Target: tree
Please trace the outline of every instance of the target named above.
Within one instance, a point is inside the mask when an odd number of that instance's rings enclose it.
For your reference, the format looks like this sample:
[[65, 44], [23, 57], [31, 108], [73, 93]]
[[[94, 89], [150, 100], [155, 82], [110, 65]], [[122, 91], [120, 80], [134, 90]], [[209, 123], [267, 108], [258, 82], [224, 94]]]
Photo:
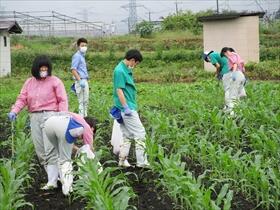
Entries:
[[144, 38], [147, 37], [151, 36], [154, 27], [152, 23], [147, 21], [142, 21], [142, 22], [136, 25], [136, 32], [140, 34], [140, 37]]
[[187, 30], [194, 33], [194, 34], [198, 34], [202, 32], [202, 23], [198, 21], [198, 17], [207, 15], [211, 15], [215, 13], [211, 10], [207, 10], [202, 12], [194, 13], [190, 11], [181, 12], [178, 14], [171, 15], [166, 17], [162, 23], [162, 29], [165, 30]]

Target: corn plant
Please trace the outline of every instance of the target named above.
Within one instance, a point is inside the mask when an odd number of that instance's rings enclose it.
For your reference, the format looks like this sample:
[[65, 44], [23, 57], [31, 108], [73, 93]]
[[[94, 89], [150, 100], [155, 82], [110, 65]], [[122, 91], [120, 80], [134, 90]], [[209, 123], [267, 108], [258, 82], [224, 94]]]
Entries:
[[[26, 180], [26, 174], [20, 174], [14, 166], [11, 160], [7, 160], [9, 161], [1, 161], [0, 170], [0, 209], [8, 209], [15, 210], [21, 207], [28, 205], [32, 207], [32, 205], [24, 200], [24, 195], [22, 192], [23, 186]], [[23, 165], [21, 163], [20, 167]]]
[[216, 210], [221, 209], [221, 204], [223, 204], [223, 209], [230, 209], [231, 205], [231, 201], [233, 197], [233, 192], [229, 188], [229, 184], [223, 185], [219, 194], [218, 195], [216, 200], [211, 200], [212, 191], [211, 187], [207, 188], [201, 183], [206, 174], [206, 172], [195, 179], [191, 172], [187, 171], [185, 163], [181, 162], [181, 158], [180, 154], [171, 154], [169, 157], [165, 156], [163, 148], [159, 147], [151, 140], [148, 143], [147, 152], [150, 158], [151, 166], [153, 171], [159, 173], [160, 177], [158, 184], [165, 187], [167, 189], [167, 193], [178, 203], [184, 208], [191, 209], [205, 209]]
[[[26, 187], [28, 187], [29, 180], [31, 179], [28, 174], [30, 169], [32, 170], [31, 160], [33, 157], [32, 153], [33, 151], [33, 145], [31, 140], [28, 135], [21, 131], [26, 118], [18, 119], [18, 123], [16, 125], [16, 129], [12, 131], [14, 134], [12, 143], [10, 144], [11, 146], [15, 148], [15, 153], [10, 160], [2, 159], [0, 167], [0, 209], [9, 209], [13, 210], [27, 205], [32, 206], [29, 202], [25, 202], [23, 192]], [[13, 143], [15, 145], [11, 145]]]
[[77, 174], [79, 178], [75, 183], [74, 187], [75, 193], [75, 197], [84, 198], [87, 200], [87, 209], [112, 210], [118, 209], [120, 210], [131, 209], [136, 208], [129, 205], [129, 200], [134, 199], [135, 195], [132, 189], [128, 184], [125, 174], [119, 172], [117, 168], [111, 167], [107, 167], [100, 173], [96, 172], [98, 171], [97, 158], [93, 160], [87, 160], [86, 163], [81, 165], [80, 169]]

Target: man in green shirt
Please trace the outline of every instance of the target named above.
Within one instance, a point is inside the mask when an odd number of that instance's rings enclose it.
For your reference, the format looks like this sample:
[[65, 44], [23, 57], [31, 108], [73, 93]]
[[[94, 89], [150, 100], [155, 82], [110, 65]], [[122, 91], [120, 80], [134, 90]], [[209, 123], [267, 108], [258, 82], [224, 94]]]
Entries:
[[136, 96], [137, 92], [134, 81], [132, 69], [137, 66], [143, 59], [141, 54], [138, 50], [132, 49], [127, 52], [124, 59], [116, 66], [114, 70], [113, 81], [113, 96], [115, 107], [121, 110], [121, 114], [123, 121], [120, 125], [121, 130], [123, 134], [123, 142], [120, 147], [119, 160], [119, 166], [130, 167], [130, 165], [127, 159], [130, 150], [131, 140], [135, 140], [136, 150], [136, 158], [138, 167], [145, 167], [149, 166], [145, 152], [145, 137], [146, 133], [144, 128], [140, 120], [139, 116], [137, 112], [137, 107]]
[[229, 115], [234, 115], [233, 109], [235, 104], [238, 99], [236, 84], [242, 82], [242, 78], [236, 77], [236, 75], [231, 72], [229, 68], [228, 61], [227, 57], [223, 56], [222, 58], [220, 54], [220, 53], [212, 51], [208, 52], [207, 51], [203, 53], [203, 58], [206, 62], [210, 62], [212, 64], [216, 67], [216, 76], [223, 81], [223, 83], [225, 94], [225, 105], [224, 110], [225, 112], [231, 114]]

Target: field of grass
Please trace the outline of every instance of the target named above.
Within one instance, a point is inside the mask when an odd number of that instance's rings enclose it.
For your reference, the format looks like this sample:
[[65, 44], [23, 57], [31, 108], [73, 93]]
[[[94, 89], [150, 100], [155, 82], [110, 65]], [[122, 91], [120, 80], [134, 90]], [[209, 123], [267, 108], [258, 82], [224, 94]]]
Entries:
[[[98, 159], [106, 170], [100, 174], [96, 174], [96, 162], [88, 163], [78, 175], [84, 178], [75, 182], [73, 195], [69, 199], [62, 196], [60, 191], [46, 193], [39, 190], [40, 183], [46, 181], [43, 170], [38, 165], [29, 135], [28, 118], [27, 111], [22, 111], [14, 126], [7, 119], [7, 115], [30, 71], [30, 67], [35, 55], [41, 53], [47, 54], [52, 58], [54, 65], [53, 71], [64, 83], [68, 94], [70, 111], [77, 112], [77, 98], [69, 91], [72, 83], [69, 67], [72, 55], [75, 51], [75, 39], [69, 38], [13, 37], [12, 44], [12, 77], [1, 78], [0, 89], [0, 209], [31, 209], [31, 203], [36, 210], [42, 208], [55, 209], [121, 209], [210, 209], [236, 209], [240, 210], [257, 209], [280, 209], [280, 115], [279, 50], [280, 44], [279, 33], [261, 34], [261, 63], [247, 65], [248, 75], [250, 79], [246, 88], [248, 97], [241, 101], [236, 110], [237, 116], [233, 118], [222, 113], [223, 99], [222, 84], [213, 78], [212, 74], [204, 71], [200, 56], [202, 49], [202, 37], [189, 34], [185, 32], [171, 32], [162, 34], [159, 33], [148, 39], [141, 39], [136, 36], [126, 36], [101, 39], [89, 39], [90, 51], [87, 56], [91, 76], [90, 87], [90, 101], [89, 114], [98, 119], [98, 129], [94, 144]], [[139, 108], [139, 113], [147, 132], [147, 154], [152, 167], [148, 170], [131, 169], [127, 171], [116, 168], [117, 163], [110, 144], [112, 125], [108, 112], [113, 103], [112, 96], [112, 70], [128, 48], [140, 48], [144, 55], [144, 61], [135, 70], [134, 74], [137, 84]], [[135, 162], [132, 149], [130, 162]]]

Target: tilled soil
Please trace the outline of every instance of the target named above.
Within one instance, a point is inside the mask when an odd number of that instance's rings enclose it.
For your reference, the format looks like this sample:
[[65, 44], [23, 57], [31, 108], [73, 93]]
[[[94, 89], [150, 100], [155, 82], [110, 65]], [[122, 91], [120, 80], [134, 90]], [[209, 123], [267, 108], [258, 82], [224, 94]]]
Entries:
[[150, 170], [137, 168], [131, 168], [127, 170], [124, 171], [128, 171], [136, 174], [138, 176], [136, 176], [132, 174], [128, 176], [130, 184], [137, 195], [138, 197], [131, 202], [132, 205], [136, 206], [138, 210], [170, 210], [175, 209], [175, 204], [167, 194], [161, 189], [155, 186], [155, 179], [159, 179], [157, 175], [152, 173]]
[[[35, 169], [36, 171], [32, 176], [34, 182], [32, 183], [30, 188], [26, 190], [25, 195], [26, 193], [25, 200], [30, 203], [33, 204], [35, 210], [77, 210], [84, 209], [86, 205], [86, 202], [81, 200], [77, 200], [71, 201], [71, 199], [63, 195], [61, 188], [61, 184], [57, 189], [46, 191], [41, 190], [42, 185], [47, 182], [47, 177], [46, 173], [44, 169], [38, 165], [37, 165]], [[22, 208], [22, 210], [31, 210], [32, 208], [27, 206], [27, 207]]]
[[[130, 201], [130, 204], [134, 206], [139, 210], [168, 210], [175, 209], [175, 205], [169, 197], [160, 189], [155, 187], [154, 180], [156, 177], [151, 171], [147, 171], [143, 169], [135, 168], [127, 169], [129, 170], [124, 169], [123, 172], [132, 172], [136, 175], [128, 175], [128, 180], [134, 191], [137, 196], [135, 199]], [[61, 186], [54, 190], [47, 191], [39, 190], [43, 183], [46, 183], [47, 179], [46, 174], [43, 168], [37, 165], [36, 168], [36, 172], [32, 176], [34, 180], [31, 187], [25, 191], [26, 195], [24, 199], [34, 205], [34, 210], [78, 210], [85, 209], [86, 205], [86, 200], [77, 199], [73, 201], [69, 198], [65, 197], [62, 193]], [[31, 207], [26, 206], [21, 210], [31, 210]]]

